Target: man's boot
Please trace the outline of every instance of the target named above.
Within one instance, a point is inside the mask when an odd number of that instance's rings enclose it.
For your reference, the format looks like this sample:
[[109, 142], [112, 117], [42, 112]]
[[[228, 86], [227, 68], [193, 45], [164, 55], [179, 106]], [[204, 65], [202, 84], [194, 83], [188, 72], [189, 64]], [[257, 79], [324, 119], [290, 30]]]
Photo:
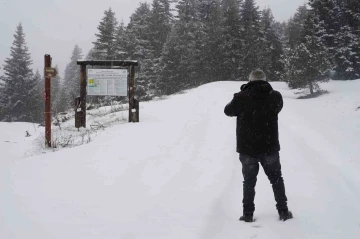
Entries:
[[292, 219], [293, 218], [293, 214], [288, 210], [280, 210], [278, 211], [279, 215], [279, 219], [283, 221], [285, 221], [289, 219]]
[[253, 213], [244, 213], [243, 216], [242, 216], [238, 219], [241, 221], [250, 222], [254, 222], [253, 215]]

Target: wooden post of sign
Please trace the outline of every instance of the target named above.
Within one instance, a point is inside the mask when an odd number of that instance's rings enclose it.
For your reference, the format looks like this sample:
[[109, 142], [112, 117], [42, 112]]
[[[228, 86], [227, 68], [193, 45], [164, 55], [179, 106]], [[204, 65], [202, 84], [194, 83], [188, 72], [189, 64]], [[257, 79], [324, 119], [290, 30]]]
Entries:
[[138, 110], [136, 106], [135, 93], [134, 83], [135, 73], [135, 68], [132, 64], [130, 67], [130, 71], [129, 90], [129, 122], [139, 122], [139, 120], [137, 116], [138, 114], [137, 112]]
[[45, 144], [47, 147], [51, 147], [51, 77], [46, 71], [47, 68], [51, 68], [51, 60], [52, 60], [50, 55], [45, 55], [44, 60], [45, 58], [44, 80], [45, 78], [45, 97], [44, 95], [45, 101], [45, 128]]
[[81, 115], [81, 126], [85, 128], [86, 128], [86, 98], [87, 94], [86, 89], [87, 86], [86, 65], [81, 65], [80, 72], [80, 106], [82, 114]]

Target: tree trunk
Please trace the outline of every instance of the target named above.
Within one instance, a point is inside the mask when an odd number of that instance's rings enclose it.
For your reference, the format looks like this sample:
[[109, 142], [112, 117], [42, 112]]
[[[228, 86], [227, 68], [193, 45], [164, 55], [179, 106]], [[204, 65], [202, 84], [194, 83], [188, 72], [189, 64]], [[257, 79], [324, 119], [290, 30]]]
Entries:
[[312, 82], [309, 80], [308, 83], [309, 81], [310, 93], [312, 95], [314, 93], [313, 86]]

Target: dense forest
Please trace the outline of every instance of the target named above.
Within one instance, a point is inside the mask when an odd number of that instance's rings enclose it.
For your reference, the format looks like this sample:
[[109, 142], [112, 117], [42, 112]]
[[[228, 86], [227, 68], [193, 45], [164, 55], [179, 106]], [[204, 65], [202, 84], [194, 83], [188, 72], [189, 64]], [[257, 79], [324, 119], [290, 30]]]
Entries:
[[[360, 0], [309, 0], [307, 4], [299, 7], [293, 17], [285, 22], [277, 22], [274, 17], [270, 8], [260, 9], [254, 0], [153, 0], [152, 4], [141, 3], [132, 15], [127, 25], [117, 20], [115, 16], [116, 9], [106, 9], [97, 29], [96, 39], [91, 50], [85, 56], [80, 46], [75, 45], [68, 63], [64, 71], [63, 78], [52, 81], [53, 109], [55, 114], [72, 108], [73, 100], [79, 93], [79, 69], [75, 62], [80, 59], [115, 60], [131, 59], [139, 61], [136, 78], [136, 93], [139, 100], [149, 100], [157, 96], [168, 95], [207, 83], [217, 81], [246, 81], [250, 72], [260, 67], [266, 74], [269, 81], [285, 81], [292, 89], [306, 89], [310, 95], [321, 91], [318, 82], [329, 80], [351, 80], [360, 79]], [[11, 121], [43, 122], [43, 79], [39, 72], [33, 72], [31, 54], [27, 47], [23, 26], [18, 24], [10, 54], [3, 65], [4, 75], [0, 76], [0, 121]]]

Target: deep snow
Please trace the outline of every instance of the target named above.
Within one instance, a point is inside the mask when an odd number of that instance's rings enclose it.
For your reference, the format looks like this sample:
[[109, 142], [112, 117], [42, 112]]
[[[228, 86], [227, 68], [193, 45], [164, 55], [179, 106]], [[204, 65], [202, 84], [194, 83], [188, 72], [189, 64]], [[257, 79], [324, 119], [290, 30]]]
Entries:
[[[205, 85], [165, 100], [141, 103], [140, 124], [120, 124], [106, 129], [88, 144], [73, 148], [33, 156], [36, 138], [43, 129], [24, 123], [0, 123], [1, 174], [0, 179], [0, 238], [68, 239], [159, 238], [209, 239], [214, 238], [238, 239], [243, 238], [360, 238], [360, 110], [356, 110], [360, 105], [360, 80], [348, 82], [332, 82], [322, 85], [330, 93], [314, 99], [299, 100], [284, 83], [272, 83], [274, 88], [280, 90], [284, 98], [284, 108], [279, 117], [282, 166], [290, 208], [296, 218], [285, 222], [278, 221], [271, 186], [261, 170], [257, 186], [255, 223], [249, 224], [238, 221], [242, 211], [242, 181], [241, 166], [235, 148], [235, 119], [224, 116], [223, 109], [240, 86], [241, 82], [218, 82]], [[24, 138], [27, 129], [33, 137]]]

